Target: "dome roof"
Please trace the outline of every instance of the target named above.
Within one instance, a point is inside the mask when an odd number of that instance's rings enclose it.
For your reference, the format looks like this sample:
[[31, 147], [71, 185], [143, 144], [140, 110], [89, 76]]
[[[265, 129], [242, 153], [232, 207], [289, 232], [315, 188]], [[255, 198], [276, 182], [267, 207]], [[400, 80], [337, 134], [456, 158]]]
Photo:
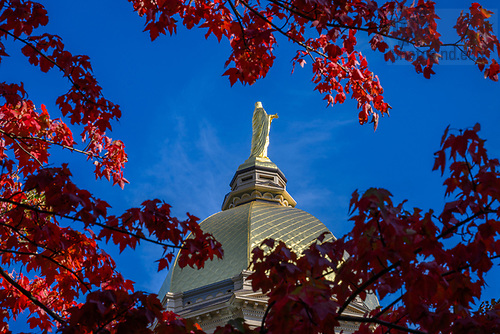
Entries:
[[224, 199], [221, 211], [209, 217], [199, 224], [202, 230], [212, 234], [222, 245], [224, 252], [224, 258], [207, 261], [201, 270], [190, 268], [180, 268], [176, 259], [159, 292], [159, 296], [163, 297], [169, 292], [173, 293], [190, 291], [204, 287], [210, 290], [210, 285], [236, 277], [249, 268], [252, 250], [268, 238], [283, 241], [298, 254], [312, 243], [322, 233], [329, 232], [325, 225], [309, 213], [295, 208], [296, 202], [286, 190], [287, 180], [279, 168], [266, 156], [271, 122], [278, 115], [267, 115], [259, 101], [256, 105], [252, 122], [253, 130], [251, 155], [237, 170], [230, 184], [231, 190]]
[[297, 252], [301, 252], [318, 236], [324, 232], [329, 232], [325, 225], [309, 213], [290, 206], [284, 206], [277, 203], [255, 200], [217, 213], [201, 222], [201, 228], [206, 232], [212, 233], [217, 240], [221, 243], [224, 250], [224, 259], [220, 260], [207, 261], [204, 268], [200, 270], [179, 267], [176, 259], [160, 291], [160, 297], [167, 292], [182, 292], [191, 290], [227, 279], [238, 275], [249, 267], [252, 249], [260, 245], [263, 240], [270, 238], [283, 241]]

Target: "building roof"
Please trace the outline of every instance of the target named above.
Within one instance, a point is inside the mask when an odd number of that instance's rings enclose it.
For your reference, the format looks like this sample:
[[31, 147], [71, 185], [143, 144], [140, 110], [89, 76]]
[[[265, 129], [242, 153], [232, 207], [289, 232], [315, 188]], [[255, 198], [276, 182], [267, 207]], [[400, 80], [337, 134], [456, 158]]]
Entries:
[[244, 270], [249, 269], [251, 250], [261, 244], [263, 240], [270, 238], [283, 241], [297, 252], [301, 252], [318, 236], [324, 232], [329, 232], [325, 225], [312, 215], [302, 210], [256, 199], [252, 201], [215, 214], [204, 220], [201, 224], [201, 228], [206, 232], [210, 232], [221, 243], [224, 250], [224, 259], [205, 262], [205, 267], [201, 270], [186, 268], [181, 269], [178, 265], [176, 260], [160, 291], [160, 297], [167, 292], [183, 292], [191, 290], [237, 276]]

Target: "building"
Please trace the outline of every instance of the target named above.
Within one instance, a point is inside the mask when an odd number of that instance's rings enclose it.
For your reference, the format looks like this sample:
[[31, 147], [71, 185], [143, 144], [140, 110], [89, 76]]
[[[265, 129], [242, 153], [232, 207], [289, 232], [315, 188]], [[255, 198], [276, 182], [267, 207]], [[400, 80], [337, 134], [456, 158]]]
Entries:
[[[253, 131], [251, 155], [237, 170], [230, 184], [231, 190], [224, 199], [221, 211], [205, 219], [201, 224], [202, 230], [212, 233], [221, 244], [224, 250], [224, 259], [208, 261], [203, 269], [179, 268], [176, 260], [162, 286], [159, 295], [165, 307], [185, 318], [193, 320], [209, 333], [214, 331], [216, 327], [225, 325], [230, 319], [243, 318], [250, 326], [260, 326], [267, 306], [267, 297], [261, 293], [253, 291], [248, 280], [251, 250], [260, 245], [263, 240], [270, 238], [281, 240], [298, 252], [304, 249], [318, 236], [324, 232], [329, 232], [325, 225], [312, 215], [295, 207], [296, 202], [286, 190], [287, 181], [283, 173], [267, 156], [267, 147], [269, 143], [269, 132], [271, 121], [278, 115], [267, 115], [261, 105], [257, 102], [253, 120]], [[361, 315], [378, 305], [374, 297], [365, 302], [357, 301], [350, 306], [347, 314]], [[340, 330], [349, 333], [356, 329], [356, 324], [345, 324]]]

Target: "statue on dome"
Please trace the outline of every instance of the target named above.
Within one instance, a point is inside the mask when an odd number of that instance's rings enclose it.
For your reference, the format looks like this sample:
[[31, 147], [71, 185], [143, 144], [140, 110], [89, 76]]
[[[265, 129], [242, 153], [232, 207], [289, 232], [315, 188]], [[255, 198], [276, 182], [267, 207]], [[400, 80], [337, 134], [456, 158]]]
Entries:
[[278, 118], [278, 114], [268, 115], [264, 109], [261, 102], [257, 102], [255, 105], [255, 109], [253, 114], [252, 125], [253, 130], [252, 133], [252, 138], [250, 158], [254, 157], [267, 158], [267, 151], [269, 144], [269, 135], [271, 123], [273, 119]]

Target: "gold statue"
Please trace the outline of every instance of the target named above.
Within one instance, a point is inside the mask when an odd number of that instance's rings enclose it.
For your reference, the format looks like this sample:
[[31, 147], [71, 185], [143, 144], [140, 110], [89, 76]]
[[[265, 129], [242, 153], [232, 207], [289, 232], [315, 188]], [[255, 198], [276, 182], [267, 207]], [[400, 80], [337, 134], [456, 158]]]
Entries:
[[262, 106], [262, 102], [257, 102], [255, 105], [255, 109], [253, 114], [252, 125], [253, 129], [251, 149], [250, 158], [254, 157], [267, 158], [267, 151], [269, 144], [269, 138], [270, 126], [273, 119], [278, 118], [278, 114], [272, 115], [268, 115]]

